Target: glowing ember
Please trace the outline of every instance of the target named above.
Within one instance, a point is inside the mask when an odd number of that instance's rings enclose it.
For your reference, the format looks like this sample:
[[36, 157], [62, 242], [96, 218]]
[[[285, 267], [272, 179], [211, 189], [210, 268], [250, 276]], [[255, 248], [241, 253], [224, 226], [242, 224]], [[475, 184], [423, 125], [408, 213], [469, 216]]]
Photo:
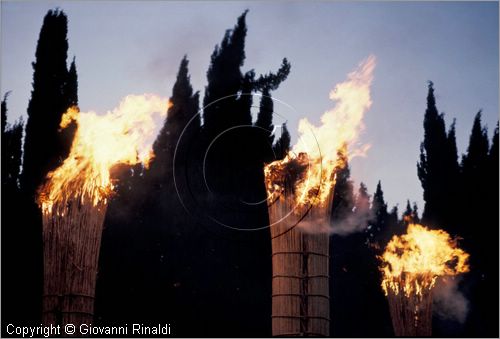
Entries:
[[160, 125], [155, 119], [161, 117], [165, 117], [168, 107], [172, 104], [167, 100], [154, 95], [129, 95], [122, 100], [119, 106], [103, 115], [99, 115], [94, 112], [82, 113], [75, 107], [69, 109], [62, 117], [60, 127], [65, 128], [73, 121], [77, 123], [77, 128], [69, 156], [60, 167], [48, 174], [46, 183], [40, 188], [38, 202], [41, 206], [44, 214], [52, 213], [52, 208], [56, 203], [64, 210], [65, 203], [73, 199], [79, 200], [83, 204], [87, 199], [95, 206], [101, 201], [105, 201], [114, 188], [110, 176], [110, 169], [116, 164], [127, 164], [132, 165], [141, 163], [147, 166], [153, 155], [151, 147]]
[[364, 127], [362, 120], [365, 113], [372, 104], [370, 90], [376, 61], [374, 56], [370, 56], [361, 63], [356, 70], [349, 74], [346, 81], [338, 84], [330, 94], [330, 99], [337, 102], [335, 107], [321, 115], [321, 126], [316, 127], [305, 118], [298, 123], [299, 141], [283, 160], [272, 162], [265, 167], [266, 184], [269, 199], [273, 200], [281, 196], [285, 189], [285, 182], [290, 182], [293, 186], [296, 203], [300, 206], [315, 205], [325, 205], [335, 183], [335, 169], [343, 167], [346, 158], [342, 153], [349, 158], [356, 155], [363, 154], [367, 151], [368, 145], [355, 145], [358, 135]]
[[390, 288], [396, 295], [402, 292], [407, 296], [414, 294], [421, 295], [423, 291], [432, 289], [437, 278], [441, 276], [454, 276], [458, 274], [468, 272], [469, 268], [467, 263], [469, 255], [457, 247], [456, 241], [452, 240], [449, 234], [441, 230], [431, 230], [419, 224], [409, 224], [407, 234], [400, 236], [394, 236], [387, 245], [384, 253], [380, 258], [382, 262], [381, 268], [383, 275], [382, 288], [387, 296]]

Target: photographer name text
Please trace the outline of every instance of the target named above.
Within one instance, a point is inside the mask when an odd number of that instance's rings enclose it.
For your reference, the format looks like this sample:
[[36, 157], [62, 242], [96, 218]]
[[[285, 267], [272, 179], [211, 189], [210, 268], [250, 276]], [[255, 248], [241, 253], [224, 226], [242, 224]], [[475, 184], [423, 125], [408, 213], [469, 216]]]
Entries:
[[92, 335], [102, 336], [109, 335], [121, 335], [125, 336], [129, 335], [134, 336], [134, 335], [167, 336], [171, 334], [171, 329], [170, 324], [160, 324], [152, 326], [148, 325], [133, 323], [135, 324], [126, 324], [123, 326], [95, 326], [91, 324], [84, 324], [76, 325], [72, 324], [60, 325], [19, 326], [15, 326], [14, 324], [8, 324], [6, 327], [7, 334], [11, 336], [26, 338], [43, 337], [49, 337], [65, 335], [85, 336]]

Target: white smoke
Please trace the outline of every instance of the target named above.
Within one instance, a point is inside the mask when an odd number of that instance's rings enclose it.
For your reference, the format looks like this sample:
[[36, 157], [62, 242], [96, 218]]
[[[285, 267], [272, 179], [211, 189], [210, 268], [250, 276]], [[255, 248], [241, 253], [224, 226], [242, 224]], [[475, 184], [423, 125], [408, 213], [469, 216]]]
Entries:
[[369, 223], [373, 216], [370, 210], [367, 211], [350, 213], [349, 215], [342, 219], [334, 221], [332, 221], [330, 227], [331, 231], [330, 233], [342, 236], [346, 236], [356, 232], [360, 232], [365, 231]]
[[465, 297], [458, 289], [460, 278], [456, 277], [457, 278], [443, 278], [438, 280], [433, 291], [433, 301], [435, 314], [444, 319], [456, 321], [460, 323], [464, 323], [467, 317], [469, 302]]
[[361, 232], [365, 230], [370, 222], [373, 218], [373, 215], [369, 209], [365, 211], [354, 211], [345, 217], [332, 222], [331, 220], [315, 218], [315, 219], [304, 218], [298, 225], [302, 230], [308, 233], [326, 233], [331, 235], [336, 234], [334, 235], [346, 236], [357, 232]]

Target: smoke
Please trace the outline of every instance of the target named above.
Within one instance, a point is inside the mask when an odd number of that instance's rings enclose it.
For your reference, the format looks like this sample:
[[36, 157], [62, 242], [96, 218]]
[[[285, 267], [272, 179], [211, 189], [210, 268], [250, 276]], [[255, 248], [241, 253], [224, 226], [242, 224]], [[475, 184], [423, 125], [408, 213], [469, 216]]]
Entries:
[[332, 221], [330, 227], [331, 231], [330, 233], [342, 236], [346, 236], [355, 233], [363, 231], [366, 229], [370, 221], [373, 220], [373, 213], [369, 210], [359, 212], [355, 211], [340, 220]]
[[330, 219], [318, 218], [311, 219], [307, 217], [297, 225], [305, 232], [314, 234], [321, 233], [326, 233], [332, 235], [336, 235], [345, 236], [366, 230], [370, 220], [373, 220], [373, 213], [369, 209], [361, 211], [354, 209], [353, 212], [342, 218], [332, 221]]
[[465, 322], [467, 316], [469, 303], [463, 294], [459, 291], [458, 286], [461, 278], [443, 278], [439, 279], [433, 291], [434, 311], [437, 316], [445, 320], [451, 320], [456, 321], [462, 324]]

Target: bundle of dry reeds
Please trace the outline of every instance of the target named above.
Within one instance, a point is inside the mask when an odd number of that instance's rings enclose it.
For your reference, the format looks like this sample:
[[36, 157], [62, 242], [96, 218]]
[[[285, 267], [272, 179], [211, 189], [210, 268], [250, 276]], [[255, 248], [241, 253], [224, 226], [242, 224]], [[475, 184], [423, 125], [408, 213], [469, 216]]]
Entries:
[[[329, 336], [330, 309], [329, 290], [329, 235], [322, 230], [309, 229], [323, 222], [328, 217], [329, 207], [297, 207], [295, 201], [295, 197], [290, 194], [284, 194], [269, 205], [272, 245], [272, 332], [273, 336]], [[308, 230], [300, 226], [307, 224]]]
[[[401, 290], [398, 294], [392, 289], [388, 289], [387, 294], [392, 322], [394, 330], [396, 336], [406, 336], [414, 337], [431, 336], [432, 332], [432, 288], [423, 288], [418, 290], [413, 290], [407, 293]], [[400, 286], [405, 286], [404, 277], [401, 277], [397, 283]], [[423, 279], [428, 280], [428, 278]]]
[[85, 323], [90, 324], [93, 318], [95, 290], [99, 253], [104, 219], [108, 203], [104, 200], [98, 202], [95, 207], [92, 202], [93, 198], [83, 199], [78, 198], [63, 204], [55, 204], [50, 211], [43, 211], [43, 234], [44, 276], [43, 299], [43, 315], [42, 319], [44, 324], [64, 325], [70, 323], [76, 326]]

